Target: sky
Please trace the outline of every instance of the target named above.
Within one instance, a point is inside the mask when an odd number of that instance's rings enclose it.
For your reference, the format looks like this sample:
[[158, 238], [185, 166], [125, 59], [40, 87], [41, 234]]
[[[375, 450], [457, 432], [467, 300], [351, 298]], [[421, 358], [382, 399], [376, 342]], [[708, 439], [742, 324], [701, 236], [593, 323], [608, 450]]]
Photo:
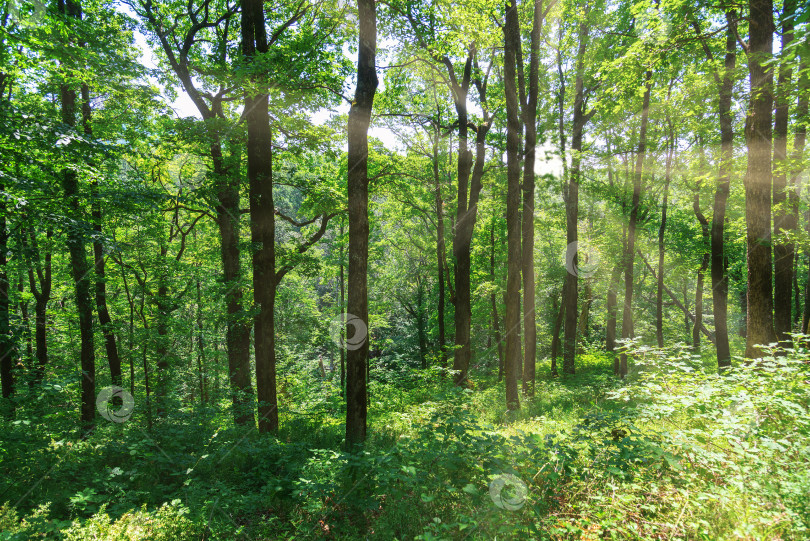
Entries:
[[[553, 145], [544, 145], [537, 148], [537, 159], [535, 165], [535, 171], [538, 175], [551, 174], [562, 177], [562, 162], [556, 153]], [[191, 117], [200, 118], [199, 112], [187, 94], [183, 91], [178, 91], [176, 99], [172, 100], [162, 91], [163, 99], [174, 111], [178, 117]], [[135, 42], [140, 51], [140, 59], [142, 64], [148, 68], [153, 69], [158, 68], [158, 59], [141, 31], [135, 30]], [[402, 151], [403, 147], [393, 132], [386, 128], [372, 125], [369, 135], [380, 140], [387, 149], [398, 151]], [[309, 116], [315, 124], [322, 124], [334, 113], [325, 109], [313, 113]], [[349, 105], [342, 102], [338, 110], [338, 114], [347, 114]], [[134, 19], [135, 15], [127, 5], [120, 8]], [[476, 104], [469, 103], [470, 107], [474, 109]], [[153, 80], [154, 84], [160, 86], [157, 81]]]

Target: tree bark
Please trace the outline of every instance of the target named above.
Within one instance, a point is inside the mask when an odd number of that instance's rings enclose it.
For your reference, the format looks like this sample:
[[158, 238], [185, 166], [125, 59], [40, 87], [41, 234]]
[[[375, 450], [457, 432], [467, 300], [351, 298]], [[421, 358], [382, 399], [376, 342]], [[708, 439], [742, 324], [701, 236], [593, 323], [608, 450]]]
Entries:
[[[257, 310], [254, 320], [254, 348], [259, 419], [259, 431], [263, 433], [278, 430], [278, 418], [276, 384], [274, 313], [277, 280], [275, 266], [275, 211], [273, 199], [272, 140], [269, 115], [269, 101], [264, 85], [260, 84], [258, 93], [245, 95], [245, 104], [247, 131], [247, 171], [250, 197], [251, 237], [254, 246], [253, 261], [253, 276], [254, 300]], [[248, 62], [253, 63], [256, 55], [267, 53], [268, 48], [263, 3], [258, 0], [242, 0], [242, 42], [243, 54]]]
[[[651, 92], [651, 82], [652, 74], [649, 70], [646, 74], [645, 91], [643, 98], [637, 155], [634, 174], [633, 191], [628, 229], [627, 246], [625, 254], [625, 290], [622, 327], [622, 338], [627, 339], [632, 338], [633, 324], [632, 306], [635, 246], [635, 240], [642, 187], [643, 164], [646, 152], [646, 139], [649, 116], [649, 108]], [[620, 356], [619, 375], [623, 379], [628, 374], [627, 355], [624, 351]]]
[[[98, 191], [98, 181], [92, 180], [91, 187], [92, 208], [91, 213], [95, 237], [93, 241], [94, 266], [96, 275], [95, 294], [96, 308], [103, 337], [111, 376], [111, 381], [114, 386], [122, 386], [122, 374], [120, 358], [106, 300], [107, 296], [106, 289], [105, 264], [102, 241], [103, 233], [103, 218]], [[82, 84], [81, 88], [82, 102], [82, 121], [84, 134], [92, 137], [92, 112], [88, 84]]]
[[751, 94], [745, 128], [748, 156], [745, 180], [746, 208], [746, 230], [748, 283], [747, 290], [747, 329], [745, 358], [753, 358], [762, 354], [759, 345], [765, 345], [776, 341], [773, 323], [773, 281], [771, 243], [771, 193], [772, 185], [771, 156], [772, 146], [773, 72], [770, 66], [774, 28], [772, 0], [750, 0], [749, 45], [749, 69]]
[[790, 346], [791, 340], [788, 334], [792, 329], [791, 307], [794, 255], [794, 243], [784, 238], [786, 234], [795, 234], [797, 218], [794, 209], [798, 204], [795, 189], [792, 182], [788, 183], [790, 167], [787, 150], [789, 110], [789, 99], [792, 75], [792, 61], [784, 56], [793, 39], [793, 14], [795, 7], [795, 0], [785, 0], [782, 16], [781, 49], [783, 58], [780, 65], [776, 93], [774, 122], [773, 175], [774, 241], [774, 329], [778, 340], [785, 347]]
[[[10, 330], [9, 305], [9, 291], [8, 262], [7, 258], [9, 237], [6, 217], [7, 207], [5, 197], [0, 197], [0, 384], [2, 388], [2, 397], [6, 403], [3, 408], [7, 418], [11, 420], [14, 416], [14, 409], [12, 399], [14, 392], [13, 361], [14, 347]], [[6, 188], [0, 183], [0, 193]]]
[[534, 215], [536, 147], [537, 139], [537, 114], [539, 87], [539, 64], [542, 17], [542, 0], [534, 0], [533, 19], [530, 41], [529, 75], [527, 104], [524, 113], [525, 139], [525, 150], [523, 184], [522, 252], [524, 352], [524, 365], [522, 385], [523, 392], [530, 396], [535, 396], [536, 358], [537, 340], [535, 296], [534, 247]]
[[617, 318], [618, 308], [617, 304], [618, 289], [621, 277], [622, 267], [621, 263], [617, 263], [612, 272], [608, 288], [606, 303], [607, 320], [606, 325], [606, 350], [612, 353], [615, 349]]
[[494, 214], [490, 229], [490, 278], [493, 285], [493, 289], [491, 293], [491, 301], [492, 321], [494, 336], [497, 345], [498, 357], [498, 381], [500, 382], [504, 375], [504, 363], [503, 344], [500, 330], [499, 319], [497, 308], [497, 297], [494, 289], [496, 280], [495, 269], [495, 217]]
[[656, 334], [657, 344], [659, 348], [664, 348], [663, 321], [663, 298], [665, 254], [665, 234], [667, 221], [668, 199], [671, 177], [671, 170], [674, 151], [674, 136], [672, 124], [668, 117], [669, 125], [669, 132], [668, 149], [666, 163], [665, 182], [662, 201], [661, 222], [658, 233], [658, 271], [656, 295]]
[[517, 331], [520, 324], [519, 304], [520, 300], [520, 227], [519, 217], [520, 197], [520, 126], [518, 111], [519, 107], [516, 89], [516, 55], [519, 42], [519, 26], [517, 8], [514, 0], [509, 0], [506, 5], [504, 32], [504, 80], [507, 123], [506, 151], [507, 157], [507, 208], [506, 213], [508, 250], [505, 328], [506, 332], [505, 372], [506, 388], [506, 403], [509, 410], [520, 409], [517, 381], [517, 375], [521, 350], [519, 335]]
[[[574, 374], [577, 339], [578, 297], [578, 246], [579, 187], [583, 133], [588, 118], [584, 110], [584, 65], [589, 29], [586, 22], [582, 21], [579, 25], [579, 42], [577, 55], [573, 123], [571, 146], [572, 151], [570, 176], [565, 195], [566, 211], [566, 262], [571, 261], [566, 278], [568, 282], [565, 300], [565, 325], [563, 347], [563, 374]], [[569, 256], [569, 251], [573, 251], [573, 257]]]
[[432, 163], [434, 180], [436, 221], [436, 246], [437, 268], [438, 302], [437, 310], [439, 353], [439, 363], [441, 367], [446, 367], [447, 358], [445, 320], [445, 285], [444, 278], [445, 254], [444, 217], [444, 204], [441, 191], [441, 182], [439, 172], [439, 154], [440, 128], [438, 123], [434, 126]]
[[[698, 271], [695, 298], [695, 317], [694, 326], [692, 332], [692, 348], [695, 353], [700, 352], [700, 333], [703, 326], [703, 298], [704, 278], [705, 272], [708, 268], [710, 263], [711, 253], [704, 248], [701, 265]], [[708, 220], [703, 214], [700, 208], [700, 202], [699, 187], [697, 187], [693, 199], [693, 210], [700, 224], [701, 228], [703, 244], [710, 245], [710, 225]]]
[[557, 358], [559, 354], [560, 340], [560, 334], [564, 319], [565, 305], [565, 290], [567, 286], [567, 278], [564, 282], [561, 293], [561, 300], [558, 308], [556, 296], [553, 299], [553, 303], [552, 307], [554, 312], [556, 312], [555, 321], [552, 335], [551, 350], [551, 368], [550, 366], [551, 375], [556, 377], [558, 375], [557, 364]]
[[711, 276], [713, 295], [713, 311], [718, 365], [720, 369], [730, 366], [731, 360], [728, 333], [727, 313], [728, 309], [728, 260], [725, 250], [725, 235], [726, 207], [729, 194], [733, 155], [733, 114], [731, 109], [736, 61], [736, 40], [731, 22], [737, 16], [733, 11], [726, 15], [729, 23], [726, 38], [726, 49], [722, 81], [718, 76], [719, 107], [718, 105], [721, 142], [721, 155], [714, 199], [711, 232]]
[[[91, 430], [94, 424], [95, 412], [95, 358], [93, 328], [93, 309], [90, 293], [90, 271], [85, 250], [87, 241], [78, 224], [84, 223], [81, 210], [78, 177], [75, 170], [68, 168], [62, 171], [62, 186], [68, 213], [73, 222], [66, 231], [66, 239], [71, 261], [71, 272], [74, 283], [79, 322], [81, 347], [80, 352], [80, 361], [82, 374], [80, 418], [84, 432]], [[73, 130], [76, 126], [76, 90], [65, 83], [61, 83], [60, 88], [62, 122]], [[78, 20], [82, 17], [81, 6], [74, 0], [59, 1], [59, 10], [62, 15]]]
[[[376, 71], [376, 55], [377, 25], [375, 0], [358, 0], [358, 19], [359, 25], [357, 75], [357, 86], [354, 99], [349, 113], [348, 130], [348, 200], [349, 232], [348, 307], [349, 317], [359, 320], [354, 326], [357, 333], [357, 323], [368, 325], [368, 302], [367, 279], [369, 225], [368, 220], [368, 134], [374, 98], [378, 83]], [[346, 448], [365, 442], [367, 427], [367, 370], [369, 345], [367, 335], [358, 347], [347, 351], [347, 381]]]

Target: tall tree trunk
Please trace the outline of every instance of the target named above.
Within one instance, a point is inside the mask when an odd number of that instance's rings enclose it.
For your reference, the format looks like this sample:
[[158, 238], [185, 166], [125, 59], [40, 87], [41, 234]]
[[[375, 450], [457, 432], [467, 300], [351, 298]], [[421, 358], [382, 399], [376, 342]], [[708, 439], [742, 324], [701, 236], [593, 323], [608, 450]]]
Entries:
[[[625, 254], [625, 289], [622, 328], [622, 338], [628, 339], [633, 337], [633, 320], [632, 309], [635, 245], [636, 229], [639, 211], [643, 174], [643, 164], [646, 152], [646, 139], [649, 116], [649, 108], [652, 82], [651, 84], [652, 73], [648, 71], [645, 77], [645, 90], [643, 98], [637, 155], [634, 174], [633, 191], [628, 228], [627, 247]], [[619, 375], [623, 379], [628, 374], [627, 355], [624, 351], [620, 356]]]
[[491, 293], [491, 302], [492, 320], [494, 336], [497, 346], [499, 366], [498, 375], [498, 381], [500, 382], [504, 375], [504, 362], [503, 343], [500, 330], [498, 310], [497, 309], [497, 299], [495, 291], [495, 283], [496, 279], [495, 270], [495, 226], [496, 222], [494, 214], [490, 229], [490, 278], [493, 285], [493, 289]]
[[566, 236], [567, 248], [566, 255], [568, 283], [565, 300], [565, 316], [563, 373], [574, 375], [577, 337], [578, 299], [578, 241], [579, 187], [583, 133], [588, 118], [584, 110], [584, 65], [589, 29], [586, 22], [582, 21], [579, 25], [579, 42], [577, 55], [573, 123], [571, 146], [572, 152], [570, 178], [565, 194], [566, 214]]
[[535, 396], [535, 383], [537, 339], [535, 297], [534, 249], [534, 215], [536, 146], [537, 140], [537, 108], [539, 89], [539, 64], [542, 17], [542, 0], [534, 0], [533, 21], [531, 33], [528, 90], [528, 100], [524, 112], [525, 140], [525, 149], [523, 185], [522, 246], [523, 306], [524, 349], [523, 392], [530, 396]]
[[774, 328], [778, 341], [787, 348], [791, 341], [789, 334], [792, 328], [791, 313], [791, 297], [793, 276], [794, 248], [793, 242], [784, 238], [786, 233], [791, 234], [795, 232], [797, 219], [792, 207], [798, 206], [794, 185], [788, 183], [790, 165], [788, 161], [787, 148], [790, 91], [792, 75], [792, 62], [784, 52], [789, 50], [793, 37], [793, 14], [795, 7], [795, 0], [785, 0], [782, 16], [781, 61], [776, 92], [773, 141], [773, 175], [774, 239], [776, 243], [774, 249]]
[[[792, 172], [792, 182], [794, 186], [799, 186], [803, 170], [801, 166], [806, 142], [806, 133], [808, 117], [808, 99], [810, 95], [810, 49], [806, 44], [801, 52], [801, 58], [798, 81], [798, 98], [796, 112], [797, 122], [794, 137], [794, 147], [793, 160], [796, 165]], [[806, 334], [810, 323], [810, 265], [809, 263], [805, 293], [805, 301], [802, 322], [802, 332]], [[804, 213], [808, 231], [810, 231], [810, 209]], [[810, 257], [806, 258], [810, 264]], [[798, 208], [795, 212], [798, 216]]]
[[504, 79], [507, 122], [506, 152], [507, 156], [507, 208], [506, 213], [508, 249], [505, 328], [506, 332], [505, 372], [507, 409], [513, 410], [520, 409], [517, 381], [518, 364], [520, 360], [521, 346], [517, 330], [520, 323], [519, 303], [520, 289], [520, 224], [519, 220], [520, 194], [520, 124], [518, 116], [519, 108], [516, 89], [516, 57], [519, 40], [519, 26], [517, 8], [514, 0], [509, 0], [506, 5], [504, 32]]
[[749, 28], [749, 66], [751, 94], [745, 129], [748, 157], [747, 169], [745, 178], [748, 282], [747, 287], [747, 331], [745, 356], [752, 359], [762, 353], [758, 346], [776, 341], [773, 323], [773, 283], [771, 241], [771, 191], [772, 187], [771, 154], [773, 94], [773, 72], [770, 66], [774, 28], [772, 0], [749, 0], [750, 19]]
[[439, 153], [440, 127], [437, 123], [434, 127], [432, 164], [433, 168], [435, 199], [435, 208], [437, 219], [436, 226], [437, 240], [436, 245], [437, 267], [438, 302], [437, 310], [439, 353], [439, 363], [441, 367], [445, 367], [447, 362], [445, 319], [445, 287], [444, 276], [445, 254], [444, 219], [444, 205], [441, 190], [441, 182], [439, 172]]
[[[11, 400], [14, 393], [13, 363], [14, 347], [10, 330], [8, 262], [7, 258], [9, 237], [6, 216], [7, 207], [5, 197], [0, 197], [0, 383], [2, 387], [2, 397], [7, 404], [2, 405], [8, 419], [12, 419], [14, 415], [14, 408]], [[4, 192], [4, 186], [0, 183], [0, 192]]]
[[46, 334], [47, 330], [47, 304], [51, 298], [52, 278], [51, 240], [54, 233], [50, 227], [46, 229], [46, 250], [44, 256], [44, 270], [43, 268], [42, 257], [36, 237], [36, 230], [32, 227], [27, 234], [29, 236], [30, 246], [26, 240], [22, 243], [26, 249], [26, 257], [29, 288], [35, 300], [34, 312], [35, 316], [35, 323], [36, 365], [31, 384], [39, 383], [43, 380], [45, 368], [48, 363], [48, 354]]
[[[357, 321], [353, 325], [358, 333], [358, 324], [368, 325], [368, 302], [367, 277], [369, 224], [368, 219], [368, 132], [376, 89], [378, 84], [376, 68], [377, 21], [375, 0], [358, 0], [358, 17], [359, 29], [358, 42], [357, 85], [354, 99], [349, 113], [348, 128], [348, 201], [349, 231], [348, 301], [347, 312]], [[350, 448], [365, 441], [367, 428], [367, 372], [369, 345], [367, 336], [359, 347], [347, 351], [347, 379], [346, 446]]]
[[704, 248], [702, 258], [701, 265], [698, 271], [695, 298], [695, 319], [692, 334], [692, 347], [694, 352], [698, 353], [700, 350], [700, 335], [703, 324], [703, 299], [704, 277], [705, 273], [709, 266], [711, 257], [711, 252], [705, 249], [709, 247], [710, 241], [710, 225], [708, 220], [703, 214], [700, 207], [700, 202], [699, 187], [697, 187], [693, 198], [693, 211], [701, 226], [703, 244]]
[[[107, 304], [105, 265], [102, 240], [103, 234], [103, 218], [98, 191], [98, 182], [94, 179], [91, 184], [92, 214], [94, 234], [93, 247], [96, 282], [95, 292], [96, 308], [105, 345], [112, 384], [121, 387], [122, 381], [121, 362], [114, 334]], [[86, 83], [81, 85], [82, 104], [82, 121], [84, 134], [92, 137], [92, 114], [89, 87]]]
[[[255, 248], [253, 256], [253, 276], [254, 300], [257, 310], [254, 320], [254, 348], [260, 433], [278, 430], [278, 418], [276, 388], [274, 317], [274, 308], [277, 280], [275, 268], [275, 211], [273, 199], [272, 144], [269, 115], [269, 99], [263, 84], [259, 83], [259, 93], [245, 95], [245, 105], [247, 129], [247, 169], [250, 197], [251, 239]], [[244, 55], [251, 63], [257, 54], [264, 54], [268, 50], [263, 3], [258, 0], [242, 0], [242, 46]]]
[[668, 117], [669, 131], [668, 149], [666, 161], [665, 183], [662, 202], [661, 221], [658, 233], [658, 271], [656, 295], [656, 333], [657, 345], [660, 349], [664, 347], [663, 322], [663, 294], [665, 267], [665, 234], [667, 221], [668, 199], [669, 190], [671, 179], [671, 170], [674, 151], [674, 136], [672, 124]]
[[471, 77], [472, 66], [477, 51], [473, 45], [469, 50], [461, 84], [456, 79], [450, 60], [445, 61], [452, 81], [454, 101], [459, 123], [458, 177], [457, 211], [455, 224], [451, 227], [455, 232], [453, 239], [453, 252], [456, 260], [455, 275], [455, 338], [456, 350], [453, 369], [457, 371], [456, 384], [465, 385], [468, 378], [468, 370], [472, 354], [470, 344], [471, 310], [471, 243], [477, 215], [477, 205], [481, 191], [486, 157], [486, 137], [491, 125], [491, 119], [486, 107], [486, 81], [476, 80], [485, 120], [475, 128], [475, 161], [473, 166], [471, 153], [468, 149], [467, 140], [469, 118], [466, 101]]
[[615, 351], [617, 319], [618, 307], [617, 305], [618, 289], [621, 277], [622, 267], [621, 263], [617, 263], [611, 274], [607, 295], [606, 304], [607, 319], [606, 326], [606, 350], [611, 352]]
[[727, 257], [724, 244], [727, 199], [730, 191], [730, 181], [733, 164], [733, 115], [731, 110], [736, 60], [736, 40], [731, 22], [737, 16], [733, 11], [726, 15], [729, 22], [726, 38], [726, 49], [722, 81], [718, 77], [719, 107], [719, 118], [721, 142], [721, 155], [714, 199], [711, 232], [711, 276], [713, 295], [713, 310], [718, 368], [729, 367], [731, 360], [728, 333], [727, 313], [728, 309], [728, 290]]
[[[62, 186], [69, 216], [74, 221], [66, 230], [66, 239], [71, 261], [71, 271], [75, 288], [81, 342], [80, 361], [82, 374], [80, 419], [83, 430], [88, 431], [94, 426], [95, 410], [95, 358], [93, 328], [93, 309], [90, 294], [90, 268], [87, 261], [85, 236], [78, 225], [84, 222], [81, 210], [78, 177], [76, 170], [67, 168], [62, 171]], [[61, 83], [60, 88], [62, 122], [73, 130], [76, 126], [76, 91], [66, 83]], [[62, 15], [78, 20], [82, 17], [81, 6], [73, 0], [59, 1], [59, 10]]]
[[[343, 217], [341, 217], [340, 228], [340, 248], [339, 252], [340, 260], [340, 272], [339, 276], [340, 286], [340, 306], [341, 328], [341, 338], [340, 343], [345, 344], [346, 309], [345, 298], [345, 283], [344, 266], [345, 252], [343, 238], [345, 231], [345, 225]], [[345, 377], [346, 373], [345, 358], [346, 349], [340, 346], [340, 390], [341, 396], [345, 398]]]
[[560, 342], [560, 334], [563, 324], [565, 308], [565, 290], [567, 286], [567, 278], [562, 286], [561, 302], [557, 306], [557, 298], [553, 296], [553, 303], [552, 307], [554, 312], [556, 312], [554, 326], [552, 334], [551, 351], [551, 368], [550, 366], [551, 375], [556, 377], [558, 375], [557, 364], [557, 358], [559, 354]]
[[[592, 294], [592, 290], [589, 283], [586, 281], [583, 286], [583, 301], [582, 308], [579, 315], [577, 334], [584, 340], [588, 337], [589, 319], [590, 309], [593, 299]], [[578, 351], [581, 353], [585, 352], [581, 344], [578, 344]]]

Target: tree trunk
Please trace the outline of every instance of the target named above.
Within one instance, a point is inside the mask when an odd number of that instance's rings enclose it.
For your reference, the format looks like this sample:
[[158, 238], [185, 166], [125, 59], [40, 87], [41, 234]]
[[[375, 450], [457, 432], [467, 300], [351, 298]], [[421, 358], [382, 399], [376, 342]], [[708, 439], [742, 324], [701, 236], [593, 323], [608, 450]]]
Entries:
[[771, 241], [771, 190], [772, 186], [771, 153], [773, 94], [773, 72], [770, 66], [774, 28], [772, 0], [750, 0], [749, 68], [751, 95], [745, 129], [748, 156], [745, 180], [746, 210], [746, 230], [748, 282], [747, 287], [747, 315], [746, 358], [753, 358], [762, 354], [759, 345], [769, 344], [776, 341], [773, 323], [773, 283]]
[[[250, 197], [251, 237], [254, 246], [253, 271], [254, 300], [257, 310], [254, 320], [254, 346], [259, 422], [259, 431], [263, 433], [278, 430], [275, 361], [274, 306], [277, 281], [275, 266], [275, 211], [273, 199], [272, 144], [269, 115], [269, 100], [263, 84], [259, 83], [260, 92], [245, 95], [245, 104], [247, 131], [247, 171]], [[242, 46], [244, 56], [252, 62], [255, 55], [266, 53], [268, 49], [263, 3], [258, 0], [242, 0]]]
[[48, 363], [48, 354], [46, 334], [47, 330], [47, 304], [51, 298], [52, 278], [52, 260], [50, 243], [53, 235], [52, 229], [46, 229], [46, 250], [44, 256], [44, 270], [42, 263], [42, 257], [36, 237], [36, 230], [32, 227], [28, 233], [30, 244], [23, 240], [23, 244], [28, 253], [26, 259], [29, 284], [29, 288], [35, 300], [34, 312], [35, 316], [35, 323], [36, 365], [31, 383], [39, 383], [43, 380], [45, 368]]
[[436, 226], [437, 240], [436, 245], [437, 267], [438, 302], [437, 310], [439, 353], [439, 363], [440, 367], [446, 367], [447, 356], [446, 345], [445, 314], [445, 287], [444, 276], [445, 254], [444, 219], [444, 205], [441, 190], [441, 184], [439, 172], [439, 154], [440, 128], [437, 123], [434, 131], [432, 164], [433, 168], [435, 199], [435, 207], [437, 219]]
[[[14, 407], [11, 401], [14, 393], [13, 364], [14, 347], [10, 330], [9, 305], [9, 283], [7, 263], [8, 241], [9, 237], [6, 216], [7, 207], [5, 197], [0, 197], [0, 382], [2, 389], [2, 397], [6, 403], [2, 405], [8, 419], [12, 419], [14, 415]], [[4, 186], [0, 183], [0, 192], [4, 192]]]
[[520, 409], [517, 381], [518, 364], [520, 360], [520, 337], [516, 331], [520, 323], [519, 303], [520, 289], [520, 224], [519, 220], [520, 194], [520, 124], [518, 116], [519, 107], [516, 90], [516, 55], [519, 42], [519, 26], [517, 8], [514, 0], [509, 0], [506, 5], [504, 32], [504, 78], [507, 125], [506, 149], [507, 159], [507, 208], [506, 213], [508, 249], [505, 328], [506, 332], [505, 374], [506, 384], [506, 403], [509, 410]]
[[711, 232], [711, 276], [713, 295], [713, 307], [718, 365], [720, 369], [730, 366], [731, 360], [728, 333], [727, 313], [728, 309], [728, 286], [727, 259], [724, 240], [726, 207], [730, 189], [730, 181], [733, 164], [733, 123], [732, 104], [736, 55], [736, 41], [733, 28], [730, 21], [737, 16], [733, 11], [726, 15], [729, 23], [727, 32], [723, 76], [718, 85], [719, 101], [719, 118], [721, 142], [721, 155], [714, 199]]
[[664, 240], [667, 220], [668, 200], [669, 189], [671, 180], [671, 170], [674, 151], [674, 136], [672, 124], [668, 117], [669, 125], [669, 134], [668, 149], [666, 161], [665, 183], [663, 195], [661, 217], [661, 222], [658, 233], [658, 271], [656, 295], [656, 334], [657, 344], [659, 348], [664, 348], [663, 321], [663, 298], [665, 254], [665, 242]]
[[692, 332], [692, 348], [695, 353], [700, 352], [700, 333], [703, 326], [703, 292], [705, 271], [708, 269], [711, 257], [711, 253], [705, 249], [710, 243], [710, 225], [708, 220], [703, 214], [700, 208], [700, 202], [699, 187], [697, 187], [693, 199], [693, 210], [701, 226], [703, 244], [705, 245], [702, 257], [701, 265], [698, 271], [695, 298], [695, 317], [694, 326]]
[[560, 340], [560, 334], [564, 319], [565, 305], [565, 290], [567, 286], [567, 278], [564, 282], [562, 290], [561, 301], [558, 308], [557, 302], [557, 298], [553, 296], [553, 303], [552, 308], [556, 315], [552, 336], [551, 349], [551, 375], [556, 377], [558, 375], [557, 364], [557, 358], [559, 354]]
[[534, 0], [533, 21], [531, 33], [527, 108], [524, 111], [525, 141], [525, 150], [523, 184], [522, 249], [523, 306], [524, 349], [523, 392], [530, 396], [535, 396], [536, 359], [537, 341], [535, 296], [534, 247], [534, 216], [536, 144], [537, 140], [537, 109], [539, 89], [539, 64], [542, 17], [542, 0]]
[[[112, 384], [121, 387], [122, 381], [121, 362], [113, 330], [106, 299], [106, 288], [105, 265], [102, 240], [103, 234], [103, 219], [98, 190], [98, 181], [92, 180], [91, 187], [92, 211], [93, 228], [95, 235], [93, 242], [94, 261], [96, 280], [95, 294], [96, 308], [105, 345]], [[92, 112], [88, 85], [83, 83], [81, 87], [82, 103], [82, 121], [84, 134], [92, 137]]]
[[576, 69], [575, 92], [571, 146], [571, 171], [565, 199], [566, 207], [566, 262], [568, 286], [566, 290], [563, 364], [563, 374], [575, 374], [575, 360], [577, 341], [578, 295], [578, 241], [579, 187], [583, 133], [587, 118], [584, 111], [584, 66], [589, 28], [584, 20], [579, 26], [579, 40]]
[[[375, 0], [358, 0], [358, 17], [359, 29], [358, 42], [357, 85], [354, 99], [349, 113], [348, 130], [348, 203], [349, 232], [348, 301], [347, 308], [349, 323], [353, 325], [355, 333], [360, 332], [359, 325], [368, 325], [368, 302], [367, 279], [369, 223], [368, 218], [368, 132], [377, 84], [376, 63], [377, 25]], [[347, 351], [347, 381], [346, 448], [365, 442], [367, 426], [367, 372], [369, 345], [367, 335], [358, 346]]]
[[[808, 119], [808, 96], [810, 96], [810, 57], [810, 53], [806, 44], [801, 53], [801, 58], [798, 82], [798, 98], [796, 110], [797, 121], [794, 137], [794, 147], [793, 160], [796, 165], [792, 172], [792, 182], [794, 186], [799, 186], [803, 170], [801, 166], [806, 140], [806, 123]], [[802, 322], [802, 332], [806, 334], [810, 323], [810, 265], [808, 265], [808, 272], [805, 293], [805, 301]], [[810, 232], [810, 209], [804, 214], [808, 232]], [[810, 262], [810, 258], [806, 259]]]
[[341, 332], [340, 363], [340, 390], [341, 396], [345, 398], [345, 367], [345, 355], [346, 351], [342, 344], [345, 344], [346, 318], [345, 289], [344, 260], [345, 256], [343, 237], [345, 233], [344, 225], [344, 219], [341, 217], [340, 230], [340, 272], [339, 276], [340, 286], [340, 304]]
[[622, 266], [619, 262], [613, 269], [608, 287], [606, 303], [607, 320], [606, 325], [606, 350], [612, 353], [615, 349], [617, 318], [618, 309], [617, 304], [618, 288], [621, 277]]
[[[625, 290], [622, 329], [622, 338], [629, 339], [633, 337], [633, 322], [632, 307], [636, 225], [637, 225], [643, 177], [643, 166], [646, 150], [646, 138], [648, 124], [652, 74], [649, 70], [646, 74], [645, 91], [643, 99], [637, 156], [635, 167], [632, 199], [628, 229], [627, 246], [625, 254]], [[628, 374], [627, 355], [624, 351], [620, 356], [619, 375], [623, 379]]]
[[[84, 432], [91, 430], [94, 424], [95, 412], [95, 358], [93, 328], [93, 309], [90, 294], [90, 268], [87, 261], [85, 236], [77, 224], [83, 223], [80, 201], [78, 177], [75, 170], [67, 168], [62, 171], [62, 186], [69, 216], [74, 222], [67, 228], [66, 238], [71, 264], [71, 271], [75, 288], [77, 309], [79, 318], [80, 338], [81, 345], [80, 360], [82, 374], [80, 419]], [[67, 84], [62, 82], [60, 89], [62, 122], [73, 130], [76, 126], [76, 91]], [[80, 20], [82, 16], [80, 5], [73, 0], [67, 0], [58, 4], [61, 15]]]
[[792, 61], [785, 57], [784, 51], [789, 50], [793, 37], [793, 13], [795, 6], [795, 0], [785, 0], [782, 17], [781, 48], [783, 58], [780, 64], [775, 104], [773, 154], [773, 175], [774, 241], [774, 329], [778, 340], [785, 347], [789, 347], [791, 340], [788, 334], [792, 329], [791, 312], [792, 301], [791, 297], [793, 276], [794, 250], [793, 242], [784, 238], [786, 233], [793, 235], [796, 229], [796, 216], [792, 209], [798, 205], [794, 185], [788, 182], [790, 165], [788, 161], [787, 149], [790, 89], [792, 76]]
[[492, 320], [494, 336], [497, 346], [499, 366], [498, 377], [499, 383], [504, 375], [504, 364], [503, 343], [500, 330], [499, 319], [497, 308], [497, 299], [495, 291], [495, 234], [495, 217], [494, 214], [490, 229], [490, 278], [493, 285], [493, 289], [491, 293], [491, 302]]

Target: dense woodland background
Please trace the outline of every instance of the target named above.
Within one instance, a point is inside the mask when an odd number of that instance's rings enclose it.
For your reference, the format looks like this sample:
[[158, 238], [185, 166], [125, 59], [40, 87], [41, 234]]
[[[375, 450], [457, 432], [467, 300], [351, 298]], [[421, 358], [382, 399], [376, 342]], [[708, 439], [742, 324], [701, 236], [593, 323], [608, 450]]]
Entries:
[[136, 0], [3, 0], [0, 10], [0, 416], [0, 539], [357, 539], [802, 539], [810, 527], [810, 331], [810, 206], [805, 148], [810, 84], [807, 6], [795, 0], [659, 0], [386, 1]]

